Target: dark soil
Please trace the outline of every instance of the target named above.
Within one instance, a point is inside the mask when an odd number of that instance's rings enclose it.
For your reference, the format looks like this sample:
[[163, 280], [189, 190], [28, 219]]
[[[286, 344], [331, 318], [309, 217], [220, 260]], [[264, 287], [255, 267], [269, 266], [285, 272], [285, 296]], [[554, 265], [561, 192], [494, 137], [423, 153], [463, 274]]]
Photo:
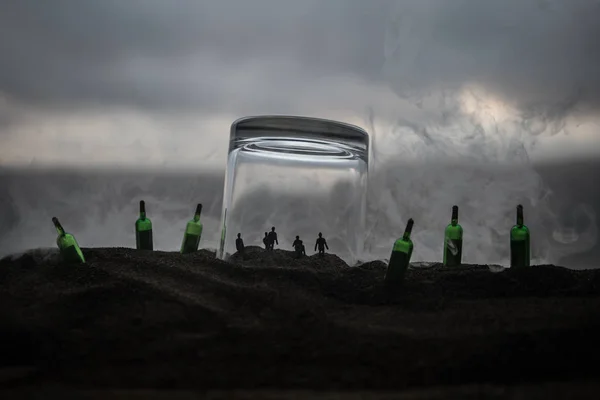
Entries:
[[[244, 256], [234, 255], [230, 263], [218, 260], [206, 249], [190, 255], [168, 252], [146, 252], [123, 248], [84, 249], [87, 266], [62, 265], [57, 255], [48, 256], [39, 251], [0, 261], [0, 387], [14, 391], [33, 388], [204, 390], [297, 390], [301, 389], [345, 391], [420, 390], [443, 387], [442, 395], [469, 388], [457, 398], [475, 398], [481, 387], [503, 388], [495, 399], [528, 392], [527, 398], [562, 398], [559, 393], [583, 393], [580, 398], [600, 398], [600, 386], [592, 383], [600, 369], [600, 270], [576, 271], [550, 265], [493, 272], [485, 265], [466, 265], [459, 268], [430, 267], [409, 269], [404, 286], [391, 289], [383, 287], [385, 264], [377, 261], [351, 268], [335, 255], [295, 258], [292, 252], [277, 250], [271, 253], [251, 246]], [[507, 387], [545, 389], [544, 396], [537, 392], [506, 391]], [[564, 389], [547, 389], [550, 381]]]

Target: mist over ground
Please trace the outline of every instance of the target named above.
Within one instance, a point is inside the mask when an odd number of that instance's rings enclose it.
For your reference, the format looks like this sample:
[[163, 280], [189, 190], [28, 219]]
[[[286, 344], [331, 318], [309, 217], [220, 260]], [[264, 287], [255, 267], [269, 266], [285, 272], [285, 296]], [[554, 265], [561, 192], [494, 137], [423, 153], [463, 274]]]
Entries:
[[[559, 264], [571, 268], [597, 268], [600, 252], [597, 237], [599, 218], [600, 192], [595, 184], [598, 161], [583, 161], [578, 163], [537, 166], [538, 179], [533, 186], [522, 186], [522, 172], [519, 168], [465, 165], [425, 164], [402, 164], [390, 166], [385, 173], [395, 176], [395, 180], [384, 179], [386, 186], [379, 186], [381, 170], [371, 176], [365, 250], [361, 258], [365, 260], [388, 258], [394, 240], [401, 236], [407, 219], [411, 217], [416, 219], [412, 237], [415, 243], [413, 261], [440, 261], [444, 227], [450, 219], [451, 206], [456, 203], [460, 206], [460, 220], [465, 230], [464, 261], [471, 263], [491, 263], [508, 264], [508, 232], [515, 220], [515, 206], [520, 201], [525, 207], [525, 218], [532, 231], [532, 251], [534, 262]], [[217, 249], [220, 237], [220, 222], [223, 182], [223, 175], [198, 172], [84, 170], [80, 171], [0, 169], [0, 256], [38, 247], [55, 247], [56, 234], [51, 222], [51, 216], [57, 216], [68, 231], [74, 233], [82, 247], [120, 246], [135, 247], [134, 223], [138, 214], [139, 200], [144, 199], [154, 227], [155, 249], [177, 251], [180, 245], [185, 224], [192, 216], [197, 202], [204, 204], [202, 219], [205, 227], [200, 247]], [[280, 247], [290, 249], [296, 233], [278, 225]], [[328, 238], [334, 235], [335, 226], [320, 227], [315, 221], [314, 237], [303, 237], [310, 251], [319, 230]], [[243, 232], [246, 245], [262, 245], [262, 237], [268, 226], [258, 232]], [[280, 207], [291, 205], [301, 199], [292, 197], [280, 197]], [[246, 201], [261, 201], [261, 195], [251, 195]], [[331, 252], [345, 254], [330, 242]], [[507, 198], [506, 192], [518, 194]]]

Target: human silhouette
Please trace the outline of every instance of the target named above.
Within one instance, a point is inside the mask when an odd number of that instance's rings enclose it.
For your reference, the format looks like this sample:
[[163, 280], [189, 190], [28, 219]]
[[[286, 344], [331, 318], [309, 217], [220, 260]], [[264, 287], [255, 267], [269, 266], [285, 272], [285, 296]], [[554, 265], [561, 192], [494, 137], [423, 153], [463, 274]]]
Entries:
[[329, 249], [329, 248], [327, 244], [326, 239], [322, 237], [322, 233], [320, 232], [319, 231], [318, 237], [315, 244], [315, 250], [316, 252], [318, 246], [319, 251], [319, 255], [324, 255], [325, 253], [325, 249], [326, 247], [328, 251]]
[[271, 232], [268, 233], [268, 248], [271, 250], [273, 250], [275, 242], [278, 245], [277, 233], [275, 231], [275, 227], [272, 227]]
[[268, 234], [269, 233], [265, 232], [265, 235], [263, 239], [263, 243], [265, 247], [265, 250], [268, 250], [269, 248], [269, 239]]
[[236, 245], [236, 249], [239, 253], [243, 253], [245, 248], [243, 240], [241, 237], [241, 233], [239, 233], [237, 234]]
[[295, 250], [296, 254], [296, 257], [299, 258], [303, 255], [306, 255], [305, 248], [303, 244], [303, 241], [299, 239], [299, 236], [296, 236], [296, 240], [293, 242], [293, 246]]

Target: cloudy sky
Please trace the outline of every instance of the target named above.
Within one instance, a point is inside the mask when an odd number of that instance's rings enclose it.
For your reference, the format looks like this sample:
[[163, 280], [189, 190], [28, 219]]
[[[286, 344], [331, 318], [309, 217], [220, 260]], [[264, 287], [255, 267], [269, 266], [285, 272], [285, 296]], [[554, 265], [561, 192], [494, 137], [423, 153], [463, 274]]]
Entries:
[[144, 165], [224, 168], [229, 126], [234, 119], [251, 114], [290, 114], [326, 117], [358, 124], [377, 137], [376, 143], [397, 142], [394, 132], [453, 146], [474, 138], [472, 132], [486, 130], [475, 149], [506, 146], [507, 137], [522, 141], [533, 161], [600, 156], [600, 1], [596, 0], [246, 0], [102, 0], [4, 1], [0, 20], [0, 165]]

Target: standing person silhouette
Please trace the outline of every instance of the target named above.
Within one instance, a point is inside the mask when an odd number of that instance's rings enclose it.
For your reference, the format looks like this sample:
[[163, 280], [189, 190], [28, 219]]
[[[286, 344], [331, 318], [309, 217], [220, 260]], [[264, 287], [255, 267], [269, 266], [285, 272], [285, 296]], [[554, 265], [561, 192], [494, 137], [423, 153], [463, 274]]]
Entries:
[[293, 246], [296, 252], [296, 257], [299, 258], [303, 255], [306, 255], [305, 248], [303, 244], [303, 241], [299, 239], [299, 236], [296, 236], [296, 240], [293, 242]]
[[320, 232], [319, 231], [318, 237], [315, 244], [315, 250], [316, 252], [318, 246], [319, 251], [319, 255], [324, 255], [325, 253], [325, 249], [326, 247], [328, 251], [329, 249], [329, 248], [327, 244], [326, 239], [322, 237], [322, 233]]
[[271, 251], [272, 250], [274, 249], [274, 245], [275, 243], [278, 245], [277, 233], [275, 231], [275, 227], [272, 227], [271, 232], [268, 233], [268, 247]]
[[268, 234], [266, 231], [263, 239], [263, 243], [265, 247], [265, 250], [268, 250], [269, 248], [269, 239]]
[[236, 245], [236, 250], [241, 254], [243, 254], [245, 246], [244, 245], [243, 239], [241, 237], [241, 233], [239, 233], [237, 234]]

